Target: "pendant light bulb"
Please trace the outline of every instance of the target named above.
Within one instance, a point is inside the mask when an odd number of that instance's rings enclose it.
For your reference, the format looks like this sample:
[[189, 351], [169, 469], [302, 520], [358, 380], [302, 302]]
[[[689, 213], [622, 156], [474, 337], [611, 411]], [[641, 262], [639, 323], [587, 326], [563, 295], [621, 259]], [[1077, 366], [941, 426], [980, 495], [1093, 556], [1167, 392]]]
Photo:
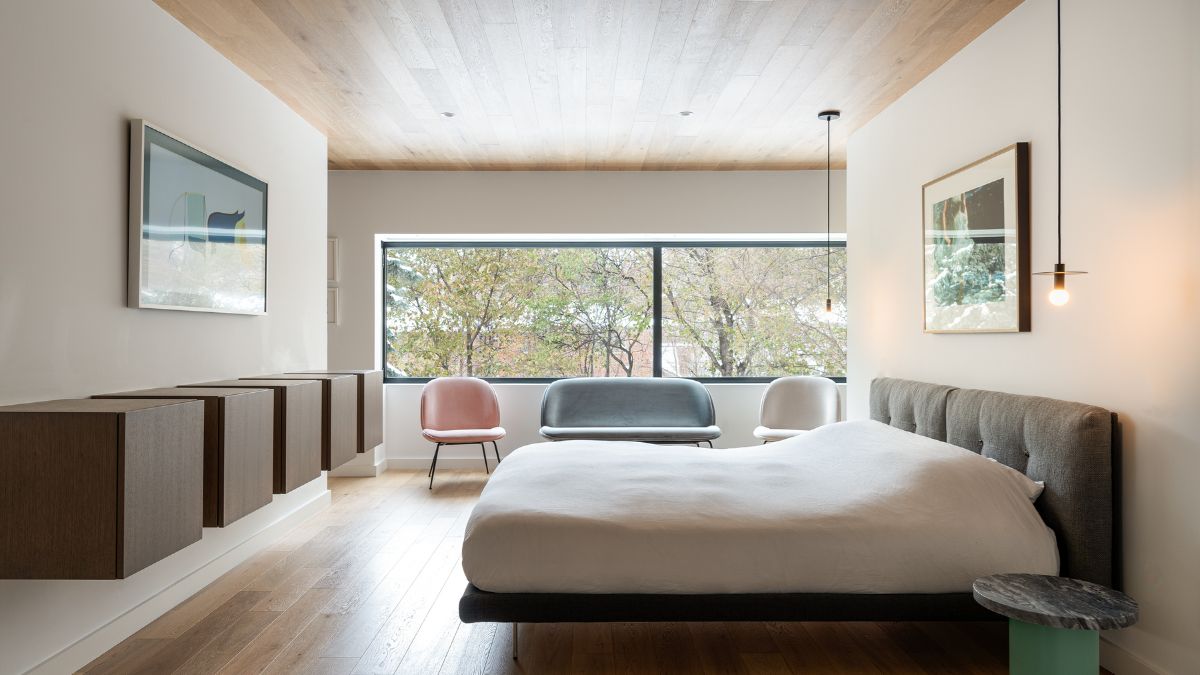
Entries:
[[827, 322], [832, 322], [834, 318], [833, 306], [831, 298], [826, 298], [824, 310], [821, 319]]
[[1053, 287], [1048, 296], [1048, 300], [1052, 305], [1059, 306], [1066, 305], [1070, 298], [1070, 294], [1065, 287], [1065, 265], [1056, 265], [1056, 269], [1053, 275]]
[[1069, 292], [1064, 288], [1055, 288], [1048, 295], [1049, 302], [1053, 305], [1058, 306], [1062, 306], [1068, 303], [1070, 298]]

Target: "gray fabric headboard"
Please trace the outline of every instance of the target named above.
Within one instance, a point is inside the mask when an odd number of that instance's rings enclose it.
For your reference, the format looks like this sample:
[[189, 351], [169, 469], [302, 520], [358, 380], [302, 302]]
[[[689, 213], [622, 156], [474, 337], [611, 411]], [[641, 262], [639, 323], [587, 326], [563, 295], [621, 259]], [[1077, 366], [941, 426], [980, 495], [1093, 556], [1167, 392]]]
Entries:
[[1047, 525], [1056, 532], [1061, 559], [1060, 574], [1109, 586], [1114, 586], [1113, 456], [1115, 415], [1099, 407], [1053, 399], [953, 387], [891, 378], [873, 379], [870, 394], [870, 418], [914, 433], [941, 440], [993, 458], [1047, 485], [1036, 506]]

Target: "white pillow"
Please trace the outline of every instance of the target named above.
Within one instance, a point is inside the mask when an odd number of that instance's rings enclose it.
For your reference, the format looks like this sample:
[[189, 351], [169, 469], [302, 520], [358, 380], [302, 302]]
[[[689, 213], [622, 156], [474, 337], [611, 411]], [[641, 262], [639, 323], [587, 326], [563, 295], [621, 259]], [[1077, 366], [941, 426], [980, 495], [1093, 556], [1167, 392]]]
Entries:
[[1021, 472], [999, 462], [996, 459], [988, 457], [987, 459], [1001, 467], [1005, 470], [1020, 483], [1030, 501], [1035, 502], [1043, 492], [1045, 487], [1044, 481], [1037, 481], [1033, 480]]

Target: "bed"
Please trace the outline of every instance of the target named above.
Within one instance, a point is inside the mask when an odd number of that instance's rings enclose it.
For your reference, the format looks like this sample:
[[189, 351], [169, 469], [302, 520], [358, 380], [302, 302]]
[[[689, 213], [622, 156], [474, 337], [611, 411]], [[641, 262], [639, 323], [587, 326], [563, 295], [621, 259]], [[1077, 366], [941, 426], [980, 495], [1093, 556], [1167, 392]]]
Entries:
[[[1055, 573], [1113, 586], [1113, 481], [1115, 416], [1104, 409], [1077, 403], [884, 378], [871, 383], [871, 421], [843, 423], [783, 444], [731, 450], [663, 448], [649, 454], [640, 444], [609, 444], [588, 453], [575, 452], [561, 443], [529, 446], [513, 453], [491, 479], [469, 521], [462, 555], [469, 585], [459, 604], [463, 622], [966, 620], [997, 618], [973, 602], [969, 584], [975, 575], [1000, 571]], [[570, 462], [589, 461], [588, 472]]]

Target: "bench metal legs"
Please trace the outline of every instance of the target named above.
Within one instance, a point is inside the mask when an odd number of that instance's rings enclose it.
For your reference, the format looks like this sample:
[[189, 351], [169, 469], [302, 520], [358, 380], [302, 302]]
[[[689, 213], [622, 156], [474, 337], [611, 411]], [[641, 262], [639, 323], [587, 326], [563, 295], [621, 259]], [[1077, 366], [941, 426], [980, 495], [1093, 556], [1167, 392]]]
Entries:
[[[429, 489], [432, 490], [433, 481], [436, 470], [436, 466], [440, 449], [444, 445], [473, 445], [476, 443], [450, 443], [438, 442], [435, 447], [435, 452], [427, 475], [430, 478]], [[485, 471], [490, 475], [490, 467], [488, 457], [486, 453], [486, 443], [477, 443], [480, 445], [485, 465]], [[498, 465], [501, 460], [498, 449], [498, 445], [495, 441], [491, 441], [496, 459]]]

